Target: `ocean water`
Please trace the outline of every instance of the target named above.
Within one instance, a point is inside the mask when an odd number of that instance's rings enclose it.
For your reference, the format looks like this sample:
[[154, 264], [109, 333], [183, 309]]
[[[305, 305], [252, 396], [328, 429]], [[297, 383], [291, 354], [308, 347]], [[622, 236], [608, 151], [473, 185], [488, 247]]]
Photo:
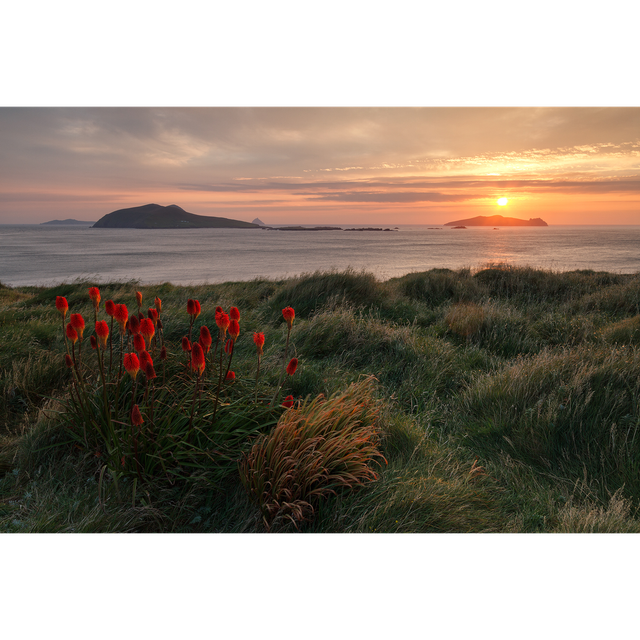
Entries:
[[425, 226], [399, 226], [397, 231], [283, 231], [220, 229], [174, 230], [99, 229], [85, 226], [0, 225], [0, 282], [9, 286], [51, 285], [85, 279], [97, 284], [112, 281], [138, 280], [145, 285], [170, 281], [179, 285], [251, 280], [257, 278], [278, 279], [321, 270], [352, 268], [371, 272], [381, 280], [435, 268], [479, 268], [491, 262], [563, 271], [587, 269], [620, 273], [640, 273], [640, 226], [563, 226], [507, 228], [471, 227], [466, 229], [432, 228]]

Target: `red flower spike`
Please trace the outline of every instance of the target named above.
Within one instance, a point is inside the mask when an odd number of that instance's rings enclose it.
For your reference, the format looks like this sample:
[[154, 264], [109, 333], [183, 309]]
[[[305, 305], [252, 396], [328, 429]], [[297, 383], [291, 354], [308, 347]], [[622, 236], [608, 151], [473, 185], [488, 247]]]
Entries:
[[225, 345], [225, 352], [227, 355], [231, 355], [233, 351], [234, 345], [234, 343], [232, 339], [228, 339]]
[[196, 342], [192, 345], [191, 364], [192, 369], [198, 371], [198, 375], [202, 375], [205, 367], [205, 358], [203, 350], [200, 344]]
[[56, 296], [56, 309], [59, 311], [63, 318], [65, 317], [69, 307], [66, 298], [61, 296]]
[[140, 332], [146, 340], [146, 342], [150, 344], [151, 340], [155, 334], [155, 328], [153, 322], [148, 318], [146, 318], [141, 321], [139, 326]]
[[158, 317], [157, 322], [157, 328], [159, 329], [163, 329], [163, 326], [162, 321], [160, 317]]
[[132, 424], [136, 426], [139, 426], [143, 424], [143, 419], [141, 413], [137, 404], [135, 404], [132, 410], [131, 417]]
[[90, 339], [90, 344], [92, 349], [97, 349], [98, 344], [95, 336], [91, 334]]
[[75, 343], [78, 339], [78, 335], [76, 331], [71, 324], [72, 323], [68, 323], [66, 327], [66, 335], [69, 340], [73, 343], [75, 344]]
[[141, 334], [134, 335], [133, 344], [135, 350], [138, 354], [146, 350], [146, 346], [144, 338]]
[[260, 332], [255, 332], [253, 338], [254, 342], [256, 345], [258, 354], [261, 355], [263, 354], [263, 348], [265, 341], [264, 333]]
[[209, 329], [203, 325], [200, 330], [200, 335], [199, 342], [204, 350], [205, 354], [209, 352], [212, 342], [212, 338]]
[[191, 299], [188, 299], [187, 304], [187, 311], [188, 315], [193, 316], [197, 315], [196, 314], [196, 309], [195, 300]]
[[163, 346], [160, 352], [160, 358], [163, 362], [164, 361], [167, 359], [167, 352], [166, 347]]
[[196, 307], [196, 312], [195, 316], [196, 318], [200, 315], [201, 311], [201, 306], [198, 300], [194, 300]]
[[221, 313], [216, 313], [216, 323], [219, 328], [220, 332], [221, 339], [223, 339], [229, 326], [230, 322], [229, 316], [223, 312], [219, 312]]
[[229, 315], [231, 320], [234, 320], [239, 321], [240, 319], [240, 313], [237, 307], [231, 307], [230, 310]]
[[145, 350], [141, 352], [140, 352], [139, 356], [140, 368], [142, 369], [146, 369], [147, 364], [151, 363], [153, 366], [153, 362], [151, 357], [149, 353]]
[[83, 333], [85, 328], [85, 324], [84, 320], [80, 314], [71, 314], [70, 323], [74, 329], [78, 332], [79, 339], [82, 340]]
[[140, 333], [140, 322], [137, 316], [133, 315], [128, 321], [128, 328], [129, 332], [133, 335]]
[[226, 381], [231, 381], [235, 380], [235, 376], [236, 378], [234, 371], [228, 371], [228, 372], [225, 378]]
[[141, 307], [142, 303], [142, 293], [138, 291], [137, 293], [136, 291], [136, 299], [138, 307]]
[[238, 321], [234, 319], [235, 320], [230, 320], [228, 331], [230, 336], [234, 341], [234, 343], [237, 339], [239, 335], [240, 331], [240, 329]]
[[99, 290], [97, 287], [92, 287], [88, 289], [88, 294], [93, 304], [95, 309], [98, 310], [101, 298]]
[[147, 380], [151, 380], [156, 378], [157, 376], [153, 365], [150, 361], [145, 364], [145, 373]]
[[216, 306], [215, 311], [216, 314], [221, 313], [223, 312], [223, 308], [220, 306]]
[[295, 313], [294, 309], [290, 307], [287, 307], [282, 310], [283, 317], [287, 323], [289, 330], [291, 329], [293, 321], [295, 317]]
[[291, 376], [294, 375], [298, 365], [298, 359], [296, 358], [292, 358], [286, 368], [286, 370], [287, 374]]
[[69, 354], [65, 354], [65, 356], [64, 361], [65, 359], [65, 364], [68, 368], [72, 368], [73, 366], [73, 361], [70, 355]]
[[125, 332], [125, 326], [127, 322], [128, 318], [128, 310], [125, 304], [117, 304], [115, 307], [114, 317], [120, 326], [121, 333], [124, 334]]
[[281, 406], [288, 408], [292, 407], [294, 403], [294, 400], [292, 395], [288, 395], [283, 401]]
[[108, 334], [109, 336], [109, 329], [108, 325], [106, 321], [97, 321], [95, 325], [95, 330], [98, 341], [102, 349], [106, 349]]
[[162, 309], [162, 302], [160, 298], [156, 296], [154, 301], [155, 309], [157, 310], [158, 314], [160, 314]]
[[148, 318], [153, 321], [154, 327], [157, 325], [158, 316], [158, 311], [154, 308], [149, 308], [148, 311]]
[[186, 336], [182, 338], [182, 340], [181, 344], [183, 352], [187, 352], [191, 351], [191, 344], [187, 336]]
[[116, 306], [112, 300], [107, 300], [105, 303], [105, 312], [106, 312], [108, 316], [113, 317], [115, 313], [115, 308]]
[[125, 354], [123, 363], [126, 371], [130, 374], [134, 380], [140, 368], [140, 361], [135, 353], [129, 353]]

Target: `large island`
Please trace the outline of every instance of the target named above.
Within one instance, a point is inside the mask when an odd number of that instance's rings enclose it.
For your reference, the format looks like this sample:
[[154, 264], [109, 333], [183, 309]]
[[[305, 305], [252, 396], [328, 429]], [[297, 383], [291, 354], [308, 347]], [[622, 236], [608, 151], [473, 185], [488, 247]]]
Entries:
[[495, 215], [491, 216], [479, 216], [472, 218], [448, 222], [443, 226], [490, 226], [494, 227], [505, 226], [548, 226], [548, 224], [540, 218], [532, 218], [527, 220], [509, 217], [505, 217], [501, 215]]
[[141, 206], [121, 209], [105, 215], [94, 224], [92, 228], [126, 228], [149, 229], [194, 228], [261, 228], [257, 224], [220, 217], [204, 216], [187, 212], [177, 205], [164, 206], [156, 204], [149, 204]]

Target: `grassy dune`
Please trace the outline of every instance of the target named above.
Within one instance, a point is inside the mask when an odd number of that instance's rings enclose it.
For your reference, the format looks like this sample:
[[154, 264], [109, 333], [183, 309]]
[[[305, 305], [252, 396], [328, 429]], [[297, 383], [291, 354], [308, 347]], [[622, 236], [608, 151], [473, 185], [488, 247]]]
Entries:
[[[73, 374], [64, 364], [65, 349], [55, 296], [66, 296], [71, 312], [94, 318], [86, 281], [49, 288], [0, 286], [0, 532], [242, 532], [279, 531], [330, 532], [640, 532], [640, 276], [581, 271], [557, 272], [492, 265], [478, 271], [437, 269], [380, 282], [370, 274], [355, 271], [314, 273], [282, 281], [263, 280], [190, 287], [123, 282], [100, 286], [101, 297], [135, 307], [135, 291], [143, 292], [145, 308], [161, 297], [168, 350], [179, 361], [181, 339], [189, 330], [186, 299], [199, 299], [203, 311], [196, 322], [215, 329], [215, 306], [237, 306], [243, 315], [234, 357], [238, 393], [253, 398], [256, 369], [253, 331], [263, 331], [266, 338], [261, 369], [261, 393], [268, 398], [278, 387], [287, 331], [280, 311], [289, 305], [296, 311], [288, 353], [300, 360], [295, 375], [286, 378], [284, 392], [301, 401], [318, 438], [331, 419], [377, 448], [351, 461], [367, 481], [346, 481], [339, 448], [333, 472], [297, 477], [294, 491], [281, 471], [287, 506], [276, 513], [259, 504], [251, 488], [275, 482], [275, 470], [286, 454], [268, 439], [276, 430], [298, 429], [300, 416], [279, 406], [238, 444], [225, 467], [213, 461], [217, 476], [204, 463], [190, 477], [167, 480], [162, 473], [123, 479], [119, 492], [111, 491], [111, 475], [93, 449], [69, 440], [68, 403]], [[268, 475], [243, 480], [240, 463], [258, 444], [270, 452]], [[242, 408], [243, 430], [256, 411]], [[318, 413], [317, 395], [332, 399]], [[364, 437], [358, 428], [370, 422], [374, 431]], [[88, 322], [83, 350], [90, 355], [88, 339], [92, 322]], [[288, 461], [302, 459], [300, 444]]]

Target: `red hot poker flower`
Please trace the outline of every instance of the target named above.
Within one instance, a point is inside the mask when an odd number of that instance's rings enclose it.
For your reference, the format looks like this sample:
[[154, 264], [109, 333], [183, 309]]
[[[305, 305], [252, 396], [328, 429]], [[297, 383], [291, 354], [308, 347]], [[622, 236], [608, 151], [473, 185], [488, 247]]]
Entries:
[[205, 367], [205, 358], [203, 350], [200, 344], [196, 342], [192, 346], [192, 350], [191, 365], [192, 369], [198, 371], [198, 375], [202, 375]]
[[291, 329], [293, 321], [295, 317], [295, 312], [293, 308], [291, 307], [287, 307], [282, 310], [282, 313], [284, 318], [287, 323], [289, 330]]
[[78, 334], [76, 330], [74, 328], [71, 323], [68, 323], [66, 327], [66, 335], [67, 337], [71, 342], [75, 344], [75, 343], [78, 339]]
[[98, 341], [102, 349], [106, 349], [108, 334], [109, 336], [109, 329], [108, 325], [106, 321], [97, 321], [95, 325], [95, 330]]
[[188, 315], [192, 316], [196, 316], [197, 309], [196, 305], [196, 301], [193, 299], [188, 299], [187, 304], [187, 311]]
[[113, 317], [115, 313], [115, 306], [116, 306], [112, 300], [107, 300], [105, 303], [105, 310], [108, 316]]
[[90, 343], [91, 347], [93, 350], [97, 349], [98, 345], [98, 343], [95, 336], [91, 334], [90, 339]]
[[149, 344], [155, 333], [154, 325], [151, 319], [145, 317], [140, 323], [140, 332], [144, 337]]
[[188, 352], [192, 350], [191, 344], [187, 336], [183, 336], [181, 344], [182, 348], [183, 351]]
[[158, 314], [160, 314], [162, 309], [162, 302], [160, 298], [156, 296], [154, 301], [155, 309], [157, 310]]
[[228, 339], [226, 343], [224, 348], [225, 352], [227, 355], [231, 355], [233, 352], [234, 345], [234, 341], [232, 339]]
[[231, 307], [230, 310], [229, 315], [231, 320], [235, 320], [239, 321], [240, 319], [240, 313], [237, 307]]
[[297, 368], [298, 363], [298, 359], [296, 358], [292, 358], [286, 368], [286, 371], [288, 375], [293, 376]]
[[138, 291], [137, 293], [136, 291], [136, 299], [138, 307], [141, 307], [142, 303], [142, 293]]
[[140, 361], [135, 353], [129, 353], [125, 354], [123, 363], [126, 371], [130, 374], [134, 380], [140, 368]]
[[88, 289], [88, 294], [93, 304], [95, 309], [98, 310], [101, 298], [99, 290], [97, 287], [92, 287]]
[[136, 426], [139, 426], [143, 424], [143, 419], [141, 413], [137, 404], [135, 404], [132, 410], [131, 417], [132, 424]]
[[140, 321], [136, 315], [132, 315], [130, 319], [129, 317], [127, 328], [128, 327], [129, 332], [133, 335], [140, 333]]
[[225, 380], [227, 381], [231, 381], [235, 380], [235, 376], [236, 378], [234, 371], [229, 370], [227, 374]]
[[230, 320], [228, 331], [231, 338], [235, 342], [239, 336], [240, 330], [239, 324], [237, 320], [233, 319], [234, 320]]
[[229, 327], [230, 321], [229, 317], [225, 312], [216, 313], [215, 319], [220, 331], [220, 336], [223, 340], [226, 332]]
[[135, 351], [139, 353], [146, 350], [146, 346], [144, 338], [141, 334], [134, 335], [133, 344]]
[[145, 369], [146, 369], [147, 364], [151, 363], [153, 366], [153, 362], [151, 357], [149, 353], [145, 350], [139, 353], [140, 368]]
[[212, 342], [212, 338], [209, 329], [203, 325], [200, 330], [200, 335], [199, 342], [201, 345], [205, 354], [209, 352]]
[[56, 296], [56, 309], [59, 311], [63, 318], [65, 317], [69, 307], [66, 298], [61, 296]]
[[198, 300], [194, 300], [196, 308], [196, 312], [195, 316], [196, 318], [200, 315], [201, 311], [201, 306]]
[[264, 333], [260, 332], [255, 332], [254, 335], [253, 339], [255, 344], [256, 344], [258, 354], [263, 356], [263, 348], [265, 340]]
[[151, 380], [156, 378], [157, 376], [153, 365], [150, 361], [145, 364], [145, 373], [147, 380]]
[[166, 361], [167, 357], [167, 352], [166, 347], [163, 346], [161, 349], [160, 354], [160, 359], [164, 361]]
[[68, 368], [72, 368], [73, 366], [73, 361], [70, 355], [69, 354], [65, 354], [65, 363]]
[[294, 403], [294, 400], [292, 395], [288, 395], [284, 400], [282, 404], [283, 407], [288, 408], [292, 407]]
[[83, 332], [85, 328], [85, 323], [83, 318], [81, 314], [71, 314], [70, 323], [74, 329], [78, 332], [79, 339], [82, 340]]
[[154, 327], [157, 325], [158, 315], [158, 311], [154, 308], [149, 308], [148, 311], [148, 318], [152, 320]]
[[121, 333], [124, 334], [125, 332], [125, 326], [127, 322], [128, 318], [128, 310], [125, 304], [116, 304], [115, 307], [114, 317], [120, 326]]

